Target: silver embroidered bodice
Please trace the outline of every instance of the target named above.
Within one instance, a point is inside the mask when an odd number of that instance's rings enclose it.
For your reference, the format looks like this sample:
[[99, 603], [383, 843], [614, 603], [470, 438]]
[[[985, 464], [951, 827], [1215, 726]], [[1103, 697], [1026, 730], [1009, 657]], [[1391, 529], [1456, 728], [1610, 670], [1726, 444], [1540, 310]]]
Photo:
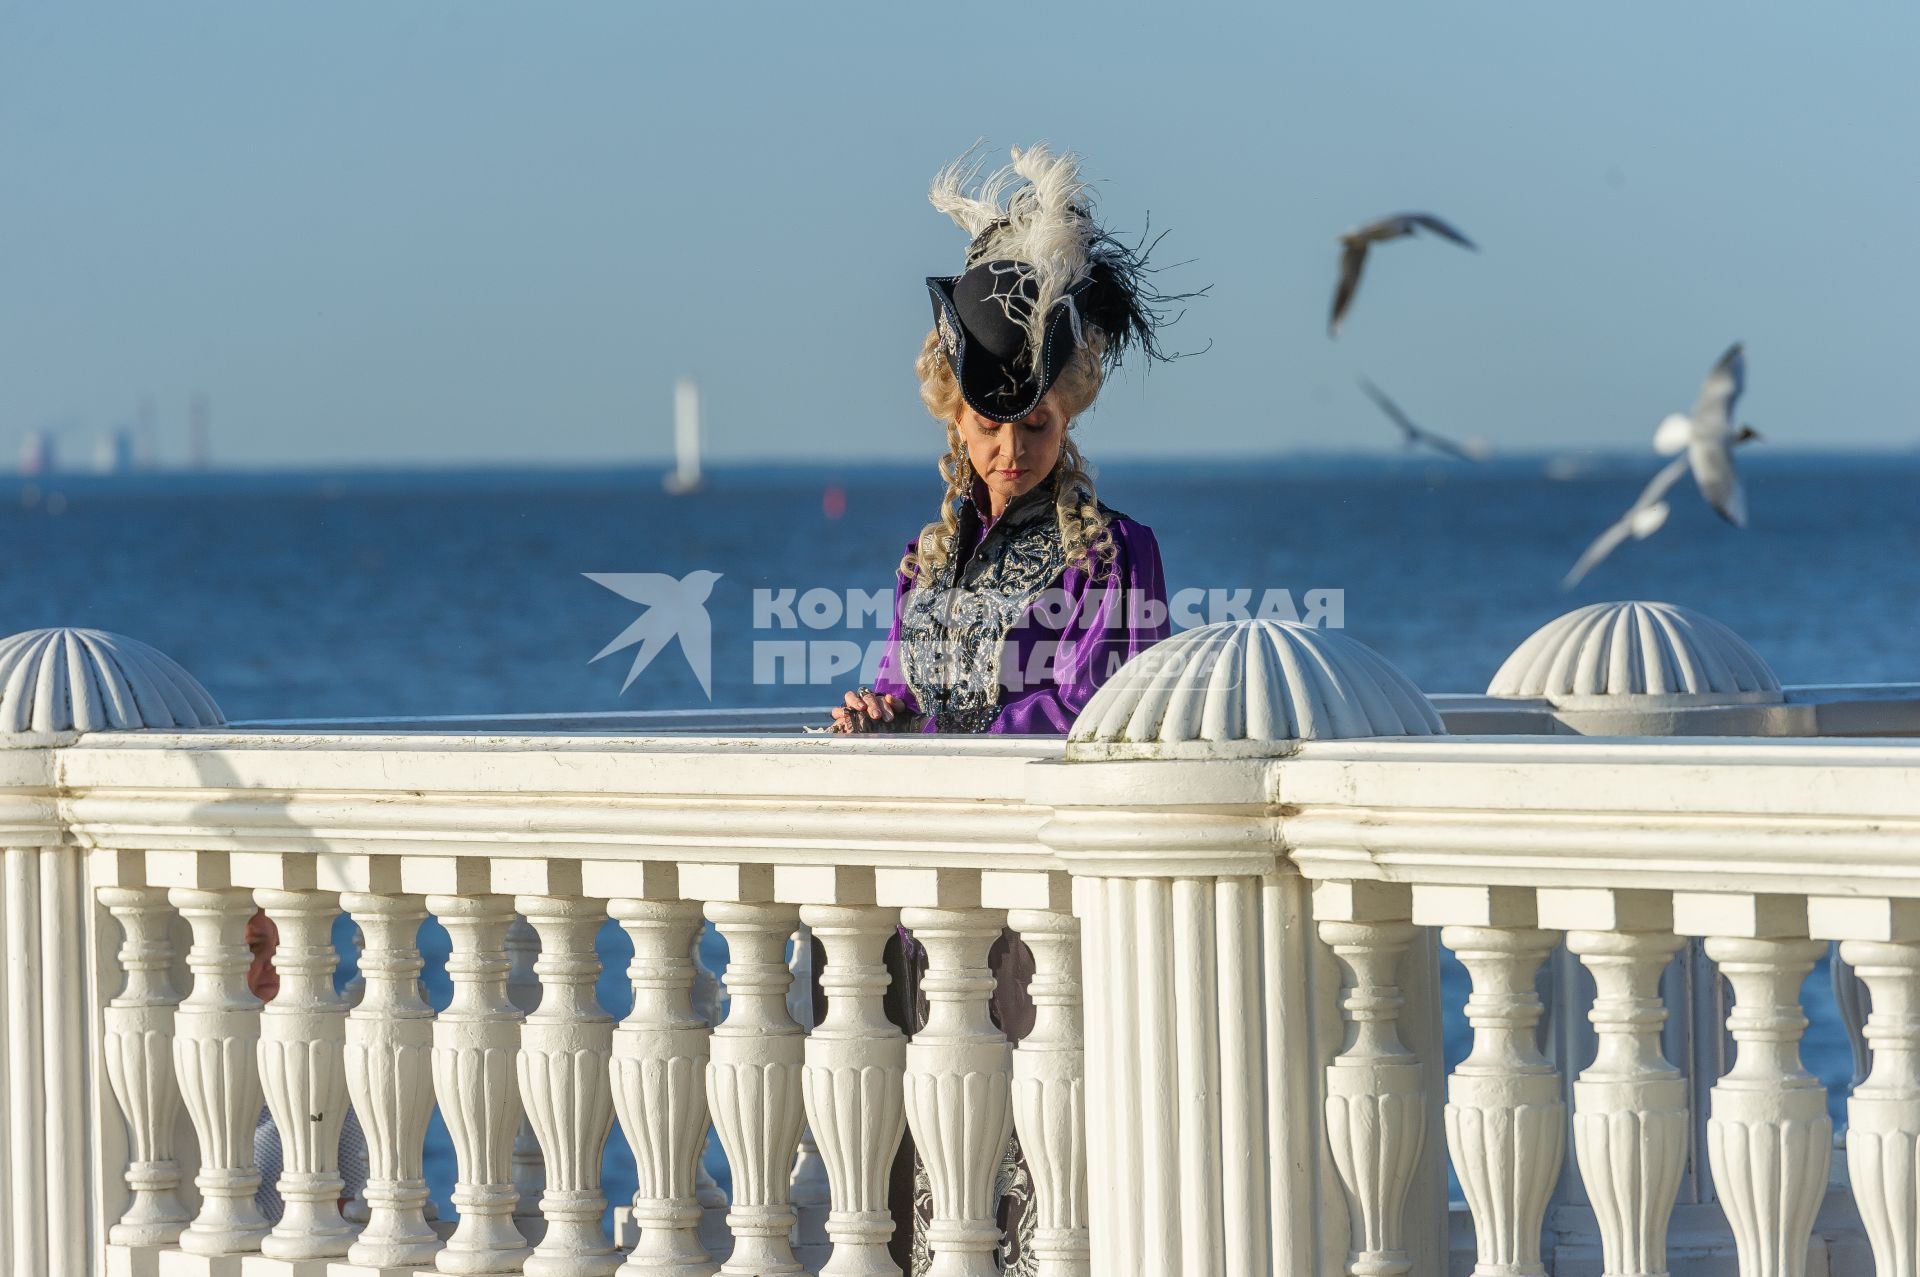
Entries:
[[978, 535], [980, 512], [971, 497], [963, 500], [955, 546], [931, 588], [913, 588], [902, 601], [899, 656], [902, 676], [924, 712], [933, 715], [939, 732], [977, 733], [987, 731], [999, 711], [1004, 690], [1002, 671], [1007, 635], [1042, 593], [1058, 582], [1067, 564], [1054, 503], [1058, 477], [1052, 474], [1036, 488], [1014, 499], [970, 553], [965, 550]]

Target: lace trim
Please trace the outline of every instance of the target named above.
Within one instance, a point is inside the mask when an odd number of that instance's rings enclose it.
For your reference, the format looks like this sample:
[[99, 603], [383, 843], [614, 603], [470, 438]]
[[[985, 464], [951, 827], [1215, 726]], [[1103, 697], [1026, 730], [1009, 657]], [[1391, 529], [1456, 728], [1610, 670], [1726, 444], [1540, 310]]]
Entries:
[[1006, 636], [1036, 599], [1061, 575], [1067, 563], [1052, 500], [1043, 498], [1017, 514], [1011, 508], [987, 534], [966, 565], [963, 581], [954, 582], [959, 555], [951, 550], [933, 589], [910, 591], [903, 601], [899, 653], [903, 678], [923, 710], [935, 718], [938, 733], [984, 733], [998, 715], [1004, 690], [1002, 670]]

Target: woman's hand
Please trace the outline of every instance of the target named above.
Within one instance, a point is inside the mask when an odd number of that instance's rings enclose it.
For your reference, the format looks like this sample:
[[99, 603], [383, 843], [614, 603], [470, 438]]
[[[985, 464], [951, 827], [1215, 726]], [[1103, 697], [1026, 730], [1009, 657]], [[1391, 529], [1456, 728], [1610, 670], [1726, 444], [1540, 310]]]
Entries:
[[834, 731], [844, 733], [884, 730], [896, 730], [891, 725], [906, 718], [908, 714], [905, 702], [890, 694], [877, 694], [870, 688], [863, 687], [846, 692], [844, 706], [833, 708]]

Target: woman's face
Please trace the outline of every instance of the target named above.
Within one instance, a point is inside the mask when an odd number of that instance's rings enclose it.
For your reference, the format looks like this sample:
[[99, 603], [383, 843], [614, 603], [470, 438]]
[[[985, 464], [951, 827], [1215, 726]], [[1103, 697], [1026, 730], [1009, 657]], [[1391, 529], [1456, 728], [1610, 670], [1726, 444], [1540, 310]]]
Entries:
[[978, 415], [963, 400], [958, 425], [974, 471], [983, 480], [991, 499], [991, 513], [998, 516], [1013, 499], [1033, 489], [1051, 473], [1059, 457], [1068, 423], [1055, 391], [1050, 391], [1030, 415], [1018, 422], [1002, 423]]

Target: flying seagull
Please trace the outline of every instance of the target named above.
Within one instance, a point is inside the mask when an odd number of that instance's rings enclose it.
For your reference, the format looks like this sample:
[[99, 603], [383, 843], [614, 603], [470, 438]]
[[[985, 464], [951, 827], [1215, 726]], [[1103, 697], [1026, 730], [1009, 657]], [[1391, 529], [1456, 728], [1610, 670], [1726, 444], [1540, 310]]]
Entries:
[[1742, 343], [1736, 342], [1726, 351], [1705, 380], [1691, 417], [1675, 413], [1665, 418], [1655, 431], [1654, 446], [1658, 454], [1671, 456], [1683, 452], [1703, 496], [1720, 515], [1736, 527], [1745, 528], [1747, 520], [1745, 494], [1733, 464], [1732, 445], [1759, 437], [1750, 426], [1733, 427], [1731, 420], [1744, 385], [1745, 363]]
[[1709, 375], [1691, 419], [1676, 413], [1662, 421], [1655, 434], [1655, 449], [1665, 456], [1685, 451], [1662, 468], [1646, 486], [1629, 509], [1589, 545], [1560, 584], [1570, 590], [1628, 537], [1641, 541], [1657, 532], [1671, 514], [1666, 495], [1691, 469], [1704, 498], [1737, 527], [1745, 527], [1746, 512], [1743, 492], [1733, 466], [1732, 447], [1762, 438], [1750, 425], [1731, 430], [1727, 422], [1744, 381], [1744, 355], [1738, 343], [1729, 349]]
[[1358, 380], [1364, 392], [1401, 431], [1408, 449], [1424, 444], [1438, 451], [1462, 460], [1477, 461], [1483, 459], [1467, 448], [1445, 437], [1422, 428], [1408, 418], [1395, 402], [1363, 375]]
[[1402, 213], [1379, 219], [1349, 232], [1340, 238], [1343, 249], [1339, 278], [1333, 302], [1329, 326], [1329, 337], [1336, 336], [1356, 291], [1370, 247], [1374, 244], [1409, 236], [1422, 228], [1476, 252], [1478, 247], [1456, 229], [1438, 217], [1424, 213]]

